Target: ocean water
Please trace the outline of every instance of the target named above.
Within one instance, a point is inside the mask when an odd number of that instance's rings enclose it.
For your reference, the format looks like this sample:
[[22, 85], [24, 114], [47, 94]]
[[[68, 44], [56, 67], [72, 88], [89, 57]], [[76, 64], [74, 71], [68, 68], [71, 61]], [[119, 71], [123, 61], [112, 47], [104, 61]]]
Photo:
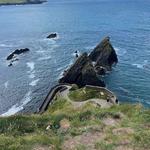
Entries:
[[[94, 46], [98, 44], [103, 37], [110, 36], [113, 45], [117, 52], [119, 58], [119, 62], [112, 72], [104, 77], [107, 87], [113, 91], [118, 97], [121, 102], [129, 102], [134, 103], [141, 102], [145, 107], [150, 107], [150, 4], [149, 0], [69, 0], [49, 0], [49, 2], [39, 5], [9, 6], [4, 6], [0, 7], [0, 115], [11, 115], [20, 111], [31, 112], [35, 112], [42, 102], [52, 86], [56, 84], [61, 75], [63, 70], [73, 63], [75, 58], [73, 54], [75, 50], [82, 52], [90, 52]], [[7, 55], [14, 50], [18, 48], [25, 48], [25, 47], [29, 48], [30, 52], [19, 56], [19, 61], [15, 63], [13, 67], [8, 67], [8, 62], [5, 60]], [[50, 32], [57, 32], [59, 36], [58, 38], [51, 40], [45, 38]]]

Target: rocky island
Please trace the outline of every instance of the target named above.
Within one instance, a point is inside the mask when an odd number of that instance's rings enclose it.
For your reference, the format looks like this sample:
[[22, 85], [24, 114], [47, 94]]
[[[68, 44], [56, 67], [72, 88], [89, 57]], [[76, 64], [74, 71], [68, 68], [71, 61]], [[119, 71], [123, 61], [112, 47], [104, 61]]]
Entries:
[[3, 5], [18, 5], [31, 4], [40, 4], [46, 2], [46, 0], [0, 0], [0, 6]]
[[82, 87], [86, 85], [92, 85], [105, 87], [105, 83], [101, 80], [101, 75], [104, 75], [106, 72], [111, 70], [112, 69], [112, 65], [117, 63], [118, 61], [117, 55], [110, 41], [110, 37], [106, 37], [98, 44], [90, 54], [87, 54], [86, 52], [82, 54], [70, 68], [64, 72], [64, 76], [58, 81], [61, 83], [77, 84], [80, 87]]

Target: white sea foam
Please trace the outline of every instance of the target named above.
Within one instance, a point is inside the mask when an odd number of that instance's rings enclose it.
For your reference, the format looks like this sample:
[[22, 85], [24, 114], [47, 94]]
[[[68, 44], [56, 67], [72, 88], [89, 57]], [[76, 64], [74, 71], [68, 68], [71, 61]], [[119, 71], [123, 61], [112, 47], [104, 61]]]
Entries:
[[38, 61], [48, 60], [51, 59], [51, 56], [45, 56], [38, 58]]
[[143, 69], [143, 66], [144, 65], [135, 63], [131, 65], [135, 66], [140, 69]]
[[45, 39], [41, 40], [42, 41], [47, 42], [51, 44], [55, 44], [57, 42], [53, 39], [43, 38]]
[[6, 112], [1, 115], [2, 116], [9, 116], [15, 114], [23, 109], [26, 104], [31, 100], [31, 96], [29, 95], [31, 95], [31, 91], [30, 91], [27, 93], [26, 94], [22, 100], [21, 101], [21, 102], [14, 105]]
[[31, 86], [36, 86], [39, 80], [40, 79], [35, 79], [37, 80], [34, 80], [30, 83], [28, 84]]
[[4, 84], [5, 88], [8, 88], [9, 81], [6, 81]]
[[35, 66], [35, 63], [33, 62], [27, 62], [27, 65], [30, 69], [30, 71], [33, 71]]
[[130, 91], [125, 88], [121, 87], [119, 87], [120, 90], [127, 94], [131, 93], [130, 92]]
[[0, 47], [12, 47], [14, 45], [6, 44], [2, 44], [4, 43], [0, 44]]
[[35, 76], [34, 72], [30, 74], [29, 77], [31, 79], [35, 78]]
[[150, 70], [149, 63], [148, 65], [148, 60], [144, 60], [144, 62], [139, 64], [140, 63], [134, 63], [131, 65], [135, 66], [140, 69]]
[[39, 50], [35, 52], [39, 53], [41, 53], [39, 54], [46, 52], [43, 50]]
[[28, 75], [30, 79], [36, 78], [35, 77], [35, 73], [34, 69], [35, 67], [35, 63], [33, 62], [27, 62], [27, 67], [31, 70], [27, 71], [29, 74], [30, 75]]
[[57, 79], [58, 80], [63, 77], [64, 71], [62, 71], [59, 75]]
[[118, 47], [114, 47], [114, 48], [116, 52], [119, 56], [124, 56], [122, 55], [126, 54], [127, 51], [123, 49]]
[[64, 66], [63, 66], [56, 69], [57, 71], [64, 70], [66, 68], [67, 68], [68, 65]]

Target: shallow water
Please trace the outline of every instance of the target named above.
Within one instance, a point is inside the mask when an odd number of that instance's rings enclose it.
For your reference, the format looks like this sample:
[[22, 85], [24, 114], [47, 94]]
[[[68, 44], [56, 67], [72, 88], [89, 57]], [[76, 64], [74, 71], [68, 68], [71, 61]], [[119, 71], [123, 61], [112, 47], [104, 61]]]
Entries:
[[[109, 35], [119, 57], [119, 63], [113, 70], [111, 74], [107, 75], [104, 79], [111, 90], [116, 93], [120, 101], [125, 102], [141, 102], [148, 107], [150, 106], [150, 84], [150, 10], [150, 5], [148, 0], [123, 0], [85, 0], [81, 2], [76, 0], [69, 1], [65, 0], [57, 1], [53, 1], [40, 5], [8, 6], [0, 7], [0, 90], [0, 114], [9, 115], [21, 110], [28, 111], [36, 111], [38, 107], [47, 94], [51, 87], [56, 84], [61, 75], [63, 70], [69, 65], [74, 62], [74, 58], [73, 51], [78, 50], [81, 52], [89, 51], [105, 36]], [[15, 63], [13, 67], [7, 67], [6, 56], [15, 49], [25, 47], [30, 48], [30, 52], [19, 56], [19, 61]], [[53, 40], [49, 40], [45, 38], [50, 32], [56, 32], [59, 34], [59, 38]]]

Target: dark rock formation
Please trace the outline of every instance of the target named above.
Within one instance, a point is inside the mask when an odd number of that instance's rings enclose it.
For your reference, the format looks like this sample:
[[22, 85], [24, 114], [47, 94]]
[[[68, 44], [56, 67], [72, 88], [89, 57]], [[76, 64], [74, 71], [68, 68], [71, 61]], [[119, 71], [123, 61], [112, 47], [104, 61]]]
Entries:
[[95, 67], [95, 70], [98, 75], [105, 75], [107, 70], [103, 67], [102, 66], [99, 66]]
[[[18, 55], [29, 51], [29, 49], [27, 48], [23, 48], [25, 49], [18, 49], [11, 53], [6, 59], [9, 60], [13, 59], [15, 55]], [[17, 58], [17, 60], [18, 60], [18, 59]]]
[[91, 52], [89, 56], [88, 55], [87, 53], [83, 53], [76, 61], [68, 70], [64, 72], [64, 76], [58, 81], [61, 83], [65, 83], [76, 84], [80, 87], [87, 85], [104, 86], [105, 86], [105, 84], [100, 78], [101, 75], [105, 75], [106, 72], [110, 70], [111, 70], [113, 64], [118, 62], [117, 54], [116, 53], [109, 40], [109, 37], [106, 37], [95, 49]]
[[55, 33], [51, 33], [51, 34], [47, 36], [47, 38], [52, 39], [52, 38], [56, 38], [57, 36], [57, 34]]
[[110, 42], [110, 39], [111, 38], [107, 37], [103, 39], [101, 43], [100, 41], [100, 45], [99, 43], [90, 54], [89, 57], [92, 61], [96, 62], [95, 66], [101, 66], [105, 68], [107, 69], [105, 70], [111, 70], [111, 68], [113, 64], [118, 62], [117, 54], [116, 53], [113, 47]]
[[0, 6], [5, 5], [19, 5], [32, 4], [41, 4], [45, 2], [47, 2], [47, 0], [29, 0], [19, 1], [15, 0], [17, 1], [8, 0], [6, 1], [0, 1]]
[[94, 85], [101, 86], [105, 86], [104, 82], [102, 81], [98, 78], [96, 73], [92, 64], [92, 62], [89, 58], [87, 53], [83, 53], [69, 69], [65, 72], [64, 77], [59, 80], [60, 83], [65, 83], [76, 84], [80, 87], [87, 85]]
[[9, 66], [7, 67], [10, 67], [14, 65], [11, 63], [7, 65]]

